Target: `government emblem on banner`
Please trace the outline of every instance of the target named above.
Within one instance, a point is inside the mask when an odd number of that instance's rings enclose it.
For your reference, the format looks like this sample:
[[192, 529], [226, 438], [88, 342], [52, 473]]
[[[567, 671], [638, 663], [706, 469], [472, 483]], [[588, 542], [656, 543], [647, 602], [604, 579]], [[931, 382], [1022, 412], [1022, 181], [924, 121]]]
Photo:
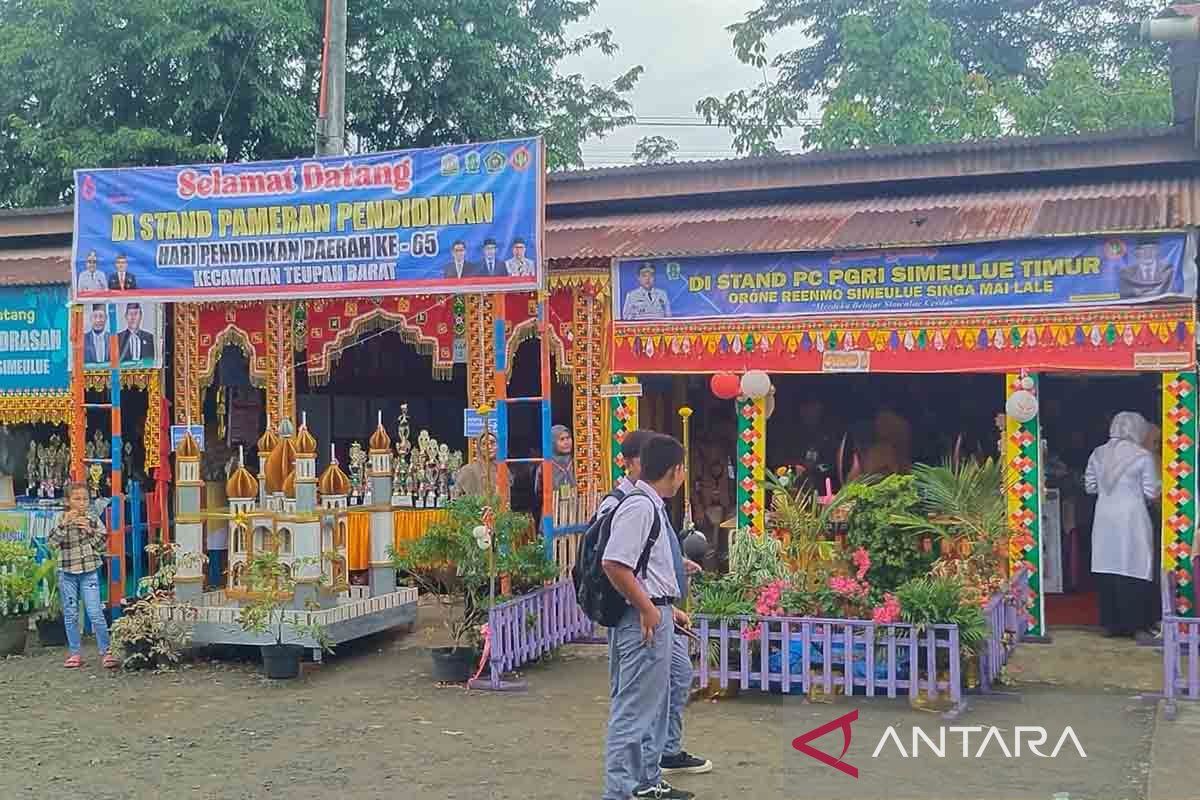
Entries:
[[507, 159], [499, 151], [492, 151], [486, 156], [485, 163], [486, 171], [490, 174], [496, 174], [503, 170]]
[[514, 169], [518, 171], [523, 171], [528, 168], [531, 162], [531, 155], [529, 151], [526, 147], [522, 146], [515, 150], [510, 157], [510, 161]]
[[459, 157], [455, 154], [446, 154], [442, 156], [440, 172], [444, 176], [449, 176], [458, 175], [460, 168]]

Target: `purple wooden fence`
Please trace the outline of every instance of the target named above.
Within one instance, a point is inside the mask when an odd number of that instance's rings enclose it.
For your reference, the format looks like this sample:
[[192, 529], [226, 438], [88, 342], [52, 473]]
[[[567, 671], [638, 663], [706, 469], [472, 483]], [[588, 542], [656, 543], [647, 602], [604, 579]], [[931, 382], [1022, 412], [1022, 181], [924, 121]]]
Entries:
[[1175, 611], [1174, 604], [1176, 581], [1174, 572], [1164, 572], [1161, 580], [1162, 618], [1163, 683], [1164, 716], [1171, 721], [1177, 716], [1177, 699], [1200, 700], [1200, 618], [1179, 616]]
[[[758, 689], [763, 692], [806, 693], [816, 687], [831, 695], [837, 687], [847, 694], [886, 694], [889, 698], [924, 691], [931, 700], [947, 693], [956, 713], [963, 710], [959, 636], [957, 625], [931, 625], [922, 630], [910, 624], [877, 625], [871, 621], [796, 617], [758, 617], [714, 618], [696, 615], [697, 629], [701, 646], [698, 675], [701, 686], [707, 686], [715, 676], [722, 690], [734, 684], [742, 690]], [[751, 627], [758, 625], [758, 653], [752, 653], [751, 641], [746, 638]], [[708, 661], [710, 642], [715, 642], [719, 653], [715, 669]], [[947, 666], [944, 677], [938, 676], [938, 653], [945, 653]], [[794, 664], [795, 646], [799, 645], [799, 664]], [[729, 658], [734, 645], [738, 645], [736, 659]]]
[[1011, 580], [1007, 588], [992, 596], [984, 608], [984, 614], [987, 621], [988, 633], [986, 640], [979, 647], [980, 688], [984, 693], [989, 692], [1005, 666], [1011, 653], [1022, 639], [1028, 628], [1028, 618], [1025, 612], [1025, 601], [1029, 592], [1027, 572], [1022, 568]]
[[[806, 694], [815, 687], [830, 695], [837, 689], [847, 694], [884, 695], [890, 698], [924, 692], [931, 701], [946, 694], [953, 705], [947, 716], [955, 716], [965, 710], [959, 629], [956, 625], [931, 625], [922, 629], [910, 624], [879, 624], [864, 620], [793, 617], [754, 617], [716, 618], [696, 614], [701, 654], [697, 671], [700, 686], [708, 686], [714, 677], [722, 690], [734, 684], [741, 690]], [[988, 692], [1028, 627], [1024, 612], [1028, 578], [1022, 570], [984, 606], [987, 634], [979, 646], [980, 690]], [[758, 629], [758, 653], [753, 653], [752, 641], [746, 637], [755, 625]], [[709, 663], [710, 642], [716, 642], [716, 667]], [[940, 659], [946, 666], [942, 671], [937, 668]], [[729, 657], [737, 644], [736, 657]]]
[[490, 674], [485, 686], [473, 686], [498, 690], [520, 688], [520, 684], [505, 683], [502, 679], [503, 675], [535, 660], [559, 646], [593, 637], [594, 623], [580, 610], [576, 602], [574, 584], [569, 580], [562, 580], [530, 593], [496, 605], [489, 613], [488, 624], [491, 637], [491, 647], [489, 660]]

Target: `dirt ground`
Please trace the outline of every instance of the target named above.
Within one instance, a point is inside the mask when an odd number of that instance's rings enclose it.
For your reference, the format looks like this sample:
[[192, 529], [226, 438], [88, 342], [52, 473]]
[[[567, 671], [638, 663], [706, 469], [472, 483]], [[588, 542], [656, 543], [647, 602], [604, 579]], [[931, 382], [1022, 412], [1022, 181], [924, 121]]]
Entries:
[[[0, 662], [1, 731], [0, 798], [7, 800], [190, 798], [229, 800], [283, 796], [378, 798], [463, 798], [580, 800], [600, 797], [607, 698], [606, 654], [602, 646], [575, 646], [524, 674], [529, 691], [512, 695], [436, 687], [430, 680], [426, 637], [419, 633], [363, 640], [292, 682], [269, 682], [252, 661], [198, 661], [169, 674], [104, 673], [91, 650], [89, 667], [74, 673], [61, 669], [62, 651], [32, 647], [26, 657]], [[701, 798], [845, 798], [849, 800], [951, 798], [994, 800], [1065, 797], [1075, 800], [1133, 800], [1146, 797], [1155, 708], [1138, 700], [1133, 689], [1023, 685], [1020, 699], [982, 699], [957, 723], [911, 710], [904, 701], [843, 699], [835, 704], [809, 704], [798, 698], [752, 694], [719, 703], [697, 702], [688, 709], [686, 747], [715, 761], [714, 773], [675, 781]], [[909, 750], [914, 724], [936, 741], [940, 725], [997, 726], [1010, 745], [1017, 725], [1044, 725], [1049, 731], [1048, 753], [1066, 724], [1072, 726], [1087, 754], [1083, 759], [1068, 745], [1054, 761], [1030, 755], [1010, 759], [995, 745], [979, 758], [963, 758], [960, 736], [951, 732], [945, 757], [904, 758], [891, 743], [874, 759], [872, 753], [889, 725]], [[845, 761], [861, 770], [856, 780], [792, 749], [793, 738], [854, 709], [861, 711]], [[841, 735], [836, 731], [813, 744], [836, 755], [841, 749]], [[971, 736], [972, 757], [982, 734]]]

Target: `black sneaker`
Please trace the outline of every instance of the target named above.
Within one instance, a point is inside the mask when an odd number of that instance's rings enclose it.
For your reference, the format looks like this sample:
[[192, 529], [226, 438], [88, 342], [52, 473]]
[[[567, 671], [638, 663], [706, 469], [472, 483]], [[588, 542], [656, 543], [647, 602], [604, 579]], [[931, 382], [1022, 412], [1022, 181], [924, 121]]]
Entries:
[[692, 755], [684, 751], [674, 755], [665, 755], [661, 758], [660, 765], [662, 772], [666, 774], [702, 774], [711, 772], [713, 767], [712, 761]]
[[635, 791], [632, 797], [639, 800], [643, 798], [650, 800], [691, 800], [695, 795], [692, 793], [673, 787], [665, 781], [661, 780], [658, 785]]

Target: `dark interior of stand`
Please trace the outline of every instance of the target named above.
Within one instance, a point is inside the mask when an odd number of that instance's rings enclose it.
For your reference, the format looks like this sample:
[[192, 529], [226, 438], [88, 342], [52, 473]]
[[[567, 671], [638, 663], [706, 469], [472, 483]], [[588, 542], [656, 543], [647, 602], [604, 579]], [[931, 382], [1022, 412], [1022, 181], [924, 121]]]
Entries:
[[[835, 492], [838, 487], [836, 456], [844, 435], [849, 441], [882, 410], [892, 411], [905, 419], [912, 427], [912, 462], [942, 464], [958, 446], [961, 457], [996, 457], [1000, 434], [995, 425], [996, 415], [1004, 412], [1004, 376], [991, 374], [932, 374], [796, 375], [772, 374], [776, 408], [767, 425], [767, 465], [772, 468], [802, 462], [813, 448], [830, 468], [826, 476]], [[1092, 517], [1096, 500], [1083, 492], [1083, 476], [1091, 451], [1107, 441], [1110, 419], [1120, 411], [1137, 411], [1156, 426], [1161, 422], [1161, 375], [1148, 373], [1041, 375], [1039, 393], [1041, 435], [1047, 442], [1049, 460], [1061, 465], [1047, 471], [1045, 486], [1059, 491], [1063, 504], [1073, 503], [1073, 524], [1062, 529], [1063, 593], [1047, 593], [1047, 622], [1051, 625], [1098, 625], [1098, 611], [1090, 569]], [[736, 433], [733, 403], [715, 398], [709, 387], [710, 375], [640, 377], [645, 393], [640, 404], [640, 426], [681, 436], [683, 429], [676, 410], [685, 403], [695, 410], [690, 422], [693, 447], [692, 473], [717, 466], [697, 463], [697, 445], [709, 440], [713, 452], [723, 447], [723, 461], [732, 466]], [[1153, 505], [1154, 526], [1158, 529], [1159, 508]], [[735, 502], [729, 496], [727, 508], [730, 516]]]

